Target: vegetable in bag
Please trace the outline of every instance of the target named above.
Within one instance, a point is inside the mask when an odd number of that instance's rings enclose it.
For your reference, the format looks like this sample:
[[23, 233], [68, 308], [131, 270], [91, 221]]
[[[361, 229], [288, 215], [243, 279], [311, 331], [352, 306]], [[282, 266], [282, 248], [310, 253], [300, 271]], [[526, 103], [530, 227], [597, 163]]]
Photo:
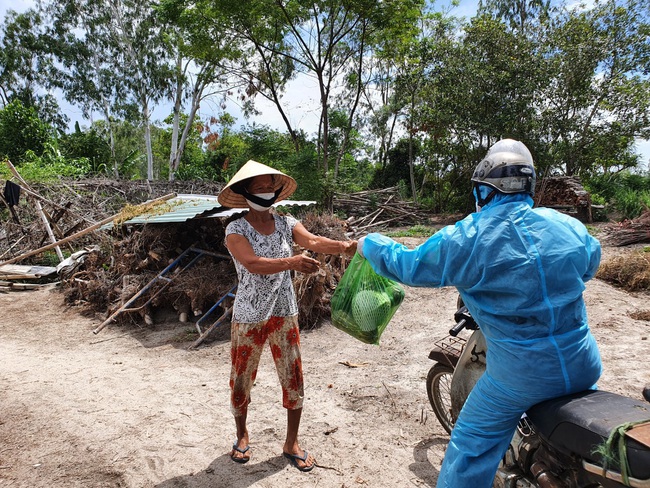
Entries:
[[404, 298], [404, 290], [399, 283], [381, 276], [374, 272], [369, 262], [357, 253], [350, 262], [332, 297], [331, 303], [332, 309], [331, 313], [333, 325], [365, 343], [378, 344], [381, 335]]

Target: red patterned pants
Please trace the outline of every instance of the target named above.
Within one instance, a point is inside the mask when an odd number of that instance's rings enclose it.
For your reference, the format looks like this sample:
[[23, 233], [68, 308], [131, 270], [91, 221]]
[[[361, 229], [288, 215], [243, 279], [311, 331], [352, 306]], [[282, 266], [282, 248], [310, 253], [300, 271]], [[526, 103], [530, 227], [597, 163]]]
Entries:
[[256, 323], [240, 323], [232, 322], [231, 327], [231, 356], [232, 364], [230, 380], [231, 398], [231, 409], [235, 417], [243, 415], [250, 401], [250, 393], [255, 380], [260, 359], [265, 343], [268, 341], [282, 388], [283, 406], [291, 410], [302, 408], [303, 403], [304, 391], [300, 346], [300, 339], [297, 315], [285, 317], [272, 317], [268, 320]]

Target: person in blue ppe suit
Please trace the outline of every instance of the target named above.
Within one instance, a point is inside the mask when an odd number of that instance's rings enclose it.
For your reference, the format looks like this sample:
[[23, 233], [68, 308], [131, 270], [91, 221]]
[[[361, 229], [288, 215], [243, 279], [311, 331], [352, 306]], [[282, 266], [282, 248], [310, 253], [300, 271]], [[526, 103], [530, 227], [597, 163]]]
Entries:
[[415, 249], [410, 249], [380, 234], [370, 234], [359, 240], [357, 249], [379, 274], [411, 286], [455, 286], [465, 304], [485, 335], [487, 346], [487, 368], [468, 397], [455, 424], [438, 479], [437, 487], [462, 488], [491, 487], [497, 469], [523, 413], [538, 402], [594, 387], [603, 369], [597, 344], [589, 329], [583, 295], [585, 283], [595, 275], [600, 261], [600, 244], [578, 220], [548, 208], [532, 208], [536, 176], [531, 154], [523, 143], [505, 138], [493, 145], [472, 175], [477, 211], [454, 225], [445, 227]]

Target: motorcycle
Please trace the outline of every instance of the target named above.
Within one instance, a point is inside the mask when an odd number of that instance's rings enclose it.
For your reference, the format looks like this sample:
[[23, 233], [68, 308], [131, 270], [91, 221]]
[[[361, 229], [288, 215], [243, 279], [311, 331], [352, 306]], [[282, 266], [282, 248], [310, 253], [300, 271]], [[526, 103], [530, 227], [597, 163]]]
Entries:
[[[534, 406], [522, 416], [508, 449], [500, 464], [493, 484], [493, 488], [614, 488], [626, 486], [638, 488], [650, 488], [650, 405], [618, 394], [600, 390], [589, 390], [545, 401]], [[487, 345], [479, 326], [459, 299], [459, 307], [454, 316], [456, 324], [445, 338], [437, 341], [428, 356], [436, 362], [429, 371], [426, 384], [428, 397], [437, 418], [444, 429], [450, 434], [460, 411], [472, 388], [485, 370]], [[597, 448], [605, 443], [613, 430], [629, 422], [636, 424], [622, 435], [619, 444], [624, 447], [619, 456], [623, 469], [610, 466]], [[643, 395], [650, 403], [650, 391], [647, 387]], [[468, 338], [458, 335], [464, 330], [470, 331]]]

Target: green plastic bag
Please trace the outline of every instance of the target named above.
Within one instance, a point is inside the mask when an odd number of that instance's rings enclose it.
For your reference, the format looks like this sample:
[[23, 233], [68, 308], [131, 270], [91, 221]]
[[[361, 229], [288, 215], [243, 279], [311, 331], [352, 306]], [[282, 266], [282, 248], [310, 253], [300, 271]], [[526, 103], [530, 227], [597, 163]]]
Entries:
[[404, 299], [404, 290], [400, 284], [375, 273], [369, 262], [356, 252], [334, 292], [331, 301], [331, 312], [332, 322], [334, 326], [361, 341], [368, 344], [379, 344], [379, 338]]

